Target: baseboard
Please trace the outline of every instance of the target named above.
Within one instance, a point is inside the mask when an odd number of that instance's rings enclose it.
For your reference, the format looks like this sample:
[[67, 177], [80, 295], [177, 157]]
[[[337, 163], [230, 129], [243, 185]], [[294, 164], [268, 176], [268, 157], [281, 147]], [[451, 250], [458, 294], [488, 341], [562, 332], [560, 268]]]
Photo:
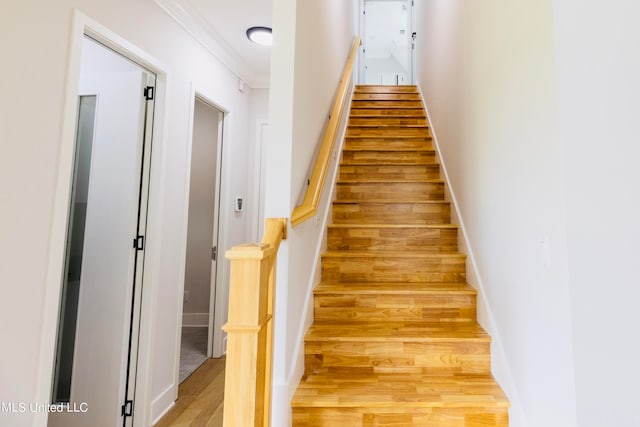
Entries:
[[445, 199], [452, 204], [451, 217], [451, 223], [458, 225], [460, 232], [458, 238], [459, 250], [467, 255], [467, 281], [478, 293], [477, 307], [478, 311], [477, 318], [479, 324], [488, 332], [492, 339], [491, 350], [491, 369], [493, 374], [506, 393], [511, 403], [510, 414], [510, 422], [512, 426], [524, 427], [528, 426], [519, 397], [504, 348], [500, 333], [488, 300], [486, 291], [468, 235], [463, 218], [460, 212], [454, 189], [451, 183], [442, 154], [436, 132], [433, 127], [427, 103], [420, 87], [418, 87], [428, 120], [436, 153], [436, 158], [440, 165], [445, 182]]
[[209, 321], [209, 313], [183, 313], [183, 318], [182, 327], [208, 327]]
[[177, 398], [177, 388], [173, 385], [166, 389], [152, 402], [151, 407], [151, 413], [152, 425], [157, 424], [160, 420], [174, 405]]
[[274, 384], [272, 386], [272, 413], [271, 426], [292, 426], [292, 414], [289, 396], [289, 384]]

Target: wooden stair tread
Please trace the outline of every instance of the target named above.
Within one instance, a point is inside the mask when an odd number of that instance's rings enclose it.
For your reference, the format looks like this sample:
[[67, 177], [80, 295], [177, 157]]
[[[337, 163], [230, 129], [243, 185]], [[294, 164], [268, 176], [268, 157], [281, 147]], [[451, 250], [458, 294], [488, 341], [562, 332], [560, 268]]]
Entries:
[[407, 259], [412, 258], [422, 258], [426, 259], [431, 258], [466, 258], [466, 254], [459, 252], [441, 252], [437, 253], [429, 252], [403, 251], [395, 252], [387, 252], [343, 251], [328, 251], [321, 254], [322, 258], [354, 258], [358, 257], [373, 258], [403, 258]]
[[411, 119], [415, 118], [426, 119], [426, 114], [423, 108], [415, 108], [393, 109], [382, 107], [376, 108], [372, 107], [368, 108], [360, 108], [352, 105], [350, 117], [357, 118], [404, 118]]
[[351, 168], [355, 167], [368, 168], [368, 169], [377, 168], [396, 169], [403, 170], [407, 168], [419, 169], [420, 168], [439, 168], [439, 163], [405, 165], [391, 164], [380, 162], [372, 162], [362, 165], [358, 165], [346, 164], [340, 165]]
[[344, 283], [338, 282], [321, 282], [314, 290], [315, 295], [325, 295], [334, 294], [349, 295], [353, 294], [362, 295], [373, 295], [386, 294], [409, 295], [413, 296], [422, 295], [442, 294], [459, 295], [476, 295], [477, 291], [465, 282], [444, 282], [440, 283], [434, 282], [414, 283], [382, 282], [378, 283], [358, 282], [348, 282]]
[[434, 179], [416, 178], [384, 178], [376, 177], [372, 178], [358, 177], [349, 178], [345, 177], [340, 177], [336, 184], [342, 185], [351, 184], [370, 184], [401, 183], [443, 183], [444, 181]]
[[349, 375], [330, 373], [323, 373], [309, 376], [302, 381], [292, 401], [292, 407], [394, 407], [398, 406], [409, 407], [499, 407], [508, 408], [510, 405], [503, 391], [491, 375], [433, 376], [428, 375], [400, 374]]
[[400, 125], [396, 124], [383, 124], [374, 120], [371, 124], [349, 124], [347, 129], [355, 129], [364, 128], [368, 129], [375, 128], [380, 128], [386, 131], [393, 129], [401, 130], [409, 128], [412, 129], [423, 129], [427, 130], [431, 127], [427, 124], [404, 124]]
[[435, 149], [427, 146], [425, 147], [410, 147], [394, 146], [390, 145], [390, 146], [378, 149], [373, 149], [365, 147], [361, 148], [350, 147], [343, 150], [343, 152], [376, 152], [374, 153], [383, 152], [383, 153], [390, 152], [418, 153], [431, 153], [435, 154]]
[[398, 178], [383, 179], [379, 178], [373, 178], [370, 180], [359, 180], [349, 181], [341, 180], [336, 183], [337, 185], [341, 185], [366, 184], [380, 184], [403, 183], [429, 183], [444, 184], [444, 180], [440, 179], [422, 179]]
[[364, 322], [352, 321], [342, 321], [338, 322], [328, 321], [316, 321], [309, 329], [305, 338], [306, 341], [319, 341], [326, 340], [346, 342], [460, 342], [490, 342], [491, 338], [477, 322], [418, 322], [368, 321]]
[[338, 199], [333, 202], [335, 204], [400, 204], [428, 204], [425, 202], [446, 203], [451, 203], [443, 200], [428, 200], [418, 199], [410, 200], [412, 199], [407, 199], [400, 201], [396, 199], [378, 199], [370, 198], [361, 200], [359, 199]]
[[339, 223], [337, 224], [329, 224], [328, 226], [329, 228], [352, 229], [378, 229], [382, 228], [387, 229], [452, 229], [458, 229], [459, 225], [447, 223], [443, 224], [377, 224], [373, 223], [359, 224], [345, 224]]
[[[399, 109], [397, 110], [406, 109], [414, 109], [419, 108], [414, 103], [419, 101], [363, 101], [359, 100], [354, 102], [364, 103], [364, 104], [355, 106], [356, 108], [363, 109], [378, 109], [382, 107], [373, 105], [365, 104], [365, 103], [386, 102], [388, 103], [381, 108], [387, 109]], [[400, 103], [406, 103], [404, 105]]]
[[359, 200], [353, 200], [343, 199], [341, 200], [334, 200], [333, 204], [345, 205], [346, 204], [355, 204], [359, 205], [370, 204], [379, 204], [402, 205], [408, 204], [421, 205], [435, 205], [450, 204], [450, 201], [442, 200], [426, 200], [406, 201], [377, 199]]
[[374, 100], [378, 101], [393, 100], [411, 100], [420, 101], [421, 99], [419, 93], [411, 92], [398, 93], [388, 92], [354, 92], [352, 100]]
[[[394, 173], [405, 172], [405, 174], [418, 174], [427, 172], [431, 173], [440, 171], [440, 165], [435, 162], [434, 163], [428, 164], [391, 165], [383, 163], [370, 163], [363, 165], [357, 165], [345, 164], [341, 165], [340, 173], [341, 172], [352, 174], [356, 173], [363, 174]], [[426, 178], [429, 179], [436, 179], [434, 178]]]
[[[345, 139], [350, 140], [356, 139], [359, 140], [383, 139], [390, 140], [433, 140], [431, 135], [427, 130], [423, 133], [407, 134], [400, 134], [402, 133], [394, 134], [389, 130], [382, 129], [380, 133], [374, 134], [376, 135], [367, 133], [361, 134], [350, 133], [346, 135]], [[375, 129], [373, 128], [366, 128], [369, 129]]]
[[374, 128], [382, 128], [382, 129], [401, 126], [410, 128], [421, 127], [429, 127], [425, 124], [427, 119], [426, 117], [407, 116], [403, 117], [387, 116], [361, 116], [349, 119], [349, 127]]

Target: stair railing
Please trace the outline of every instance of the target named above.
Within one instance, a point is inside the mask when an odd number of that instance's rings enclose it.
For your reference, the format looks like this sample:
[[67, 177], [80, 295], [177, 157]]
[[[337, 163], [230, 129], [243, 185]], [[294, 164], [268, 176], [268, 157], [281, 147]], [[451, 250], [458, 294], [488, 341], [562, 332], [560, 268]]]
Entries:
[[231, 261], [228, 322], [222, 329], [227, 332], [227, 346], [223, 427], [266, 427], [270, 425], [273, 342], [275, 271], [278, 250], [281, 241], [286, 239], [287, 223], [286, 218], [268, 218], [265, 222], [265, 231], [261, 244], [251, 243], [236, 246], [226, 252], [226, 257]]
[[353, 72], [353, 68], [361, 40], [360, 36], [356, 36], [348, 57], [346, 66], [342, 75], [340, 84], [335, 97], [330, 116], [313, 169], [305, 195], [302, 203], [293, 210], [291, 217], [291, 225], [294, 227], [315, 216], [318, 210], [326, 175], [343, 111], [349, 98], [349, 93]]

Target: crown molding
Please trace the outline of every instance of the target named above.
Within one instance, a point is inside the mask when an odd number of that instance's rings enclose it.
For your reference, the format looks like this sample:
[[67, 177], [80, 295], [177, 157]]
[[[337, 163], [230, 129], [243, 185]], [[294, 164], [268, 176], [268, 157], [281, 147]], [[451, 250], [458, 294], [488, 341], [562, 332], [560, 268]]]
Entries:
[[157, 5], [161, 8], [196, 40], [203, 46], [235, 75], [247, 83], [250, 88], [269, 88], [269, 83], [268, 78], [262, 77], [243, 59], [237, 54], [234, 50], [211, 26], [207, 21], [200, 17], [198, 12], [196, 11], [182, 0], [154, 0]]

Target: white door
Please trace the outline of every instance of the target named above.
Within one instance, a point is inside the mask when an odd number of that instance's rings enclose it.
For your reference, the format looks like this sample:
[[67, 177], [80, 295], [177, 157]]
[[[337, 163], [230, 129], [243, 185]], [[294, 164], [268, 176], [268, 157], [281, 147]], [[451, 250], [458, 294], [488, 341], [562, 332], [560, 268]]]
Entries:
[[412, 0], [363, 0], [363, 7], [363, 67], [362, 71], [364, 84], [401, 85], [408, 85], [413, 84]]
[[[69, 241], [78, 240], [77, 231], [81, 229], [80, 252], [68, 257], [66, 263], [67, 277], [74, 276], [78, 289], [75, 303], [66, 301], [64, 290], [60, 329], [66, 337], [59, 334], [57, 359], [63, 358], [60, 348], [65, 346], [72, 359], [66, 362], [69, 388], [65, 391], [57, 388], [62, 381], [57, 371], [52, 399], [54, 403], [67, 402], [71, 411], [50, 414], [49, 425], [55, 427], [115, 426], [131, 425], [132, 419], [124, 416], [122, 408], [126, 400], [133, 400], [134, 389], [126, 383], [129, 377], [133, 386], [135, 376], [143, 258], [151, 135], [146, 125], [151, 121], [152, 107], [144, 95], [145, 88], [155, 78], [138, 67], [130, 70], [86, 73], [81, 76], [79, 94], [82, 99], [95, 99], [95, 111], [92, 141], [84, 148], [84, 158], [75, 157], [74, 198], [70, 224], [81, 224], [69, 229]], [[64, 287], [70, 289], [68, 279]], [[76, 152], [83, 151], [79, 145]]]

